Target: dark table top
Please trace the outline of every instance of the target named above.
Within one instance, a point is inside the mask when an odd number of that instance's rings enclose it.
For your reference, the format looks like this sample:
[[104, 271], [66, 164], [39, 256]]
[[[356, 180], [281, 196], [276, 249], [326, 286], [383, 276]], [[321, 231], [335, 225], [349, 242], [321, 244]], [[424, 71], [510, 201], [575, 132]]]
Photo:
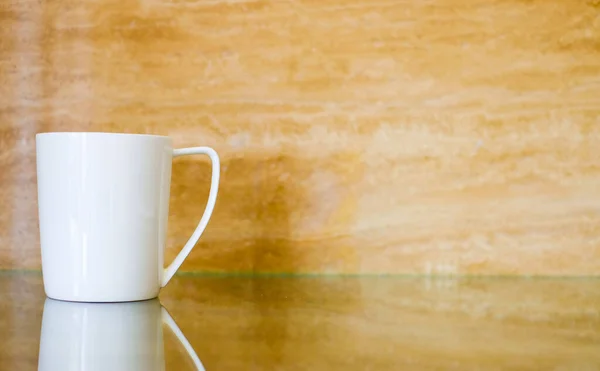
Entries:
[[41, 274], [36, 272], [0, 273], [0, 369], [13, 370], [46, 369], [80, 370], [99, 369], [141, 369], [194, 370], [200, 365], [164, 322], [171, 318], [191, 345], [187, 349], [194, 352], [207, 370], [430, 370], [446, 369], [467, 370], [595, 370], [600, 369], [600, 279], [424, 278], [396, 277], [228, 277], [184, 275], [176, 277], [161, 293], [159, 300], [125, 304], [80, 304], [53, 301], [45, 298]]

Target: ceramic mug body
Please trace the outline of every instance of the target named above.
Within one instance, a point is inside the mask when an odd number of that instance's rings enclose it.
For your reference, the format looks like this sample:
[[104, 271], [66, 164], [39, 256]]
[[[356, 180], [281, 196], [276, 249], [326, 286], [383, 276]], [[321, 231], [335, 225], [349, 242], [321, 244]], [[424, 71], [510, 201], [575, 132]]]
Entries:
[[96, 133], [46, 133], [36, 135], [39, 217], [42, 266], [45, 291], [49, 297], [61, 300], [95, 302], [113, 302], [142, 300], [156, 297], [161, 287], [165, 285], [191, 250], [206, 226], [214, 205], [218, 183], [218, 158], [212, 150], [202, 147], [187, 149], [188, 154], [208, 154], [213, 161], [213, 180], [209, 205], [195, 233], [172, 265], [164, 270], [163, 258], [166, 238], [172, 159], [179, 154], [173, 150], [170, 138], [164, 136]]

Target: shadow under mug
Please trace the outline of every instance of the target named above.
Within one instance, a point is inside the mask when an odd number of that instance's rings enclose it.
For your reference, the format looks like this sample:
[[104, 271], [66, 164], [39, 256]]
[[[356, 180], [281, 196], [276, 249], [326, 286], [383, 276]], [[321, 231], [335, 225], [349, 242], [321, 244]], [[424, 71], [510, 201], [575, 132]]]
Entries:
[[[44, 133], [36, 135], [37, 171], [40, 236], [44, 288], [48, 297], [61, 300], [84, 302], [118, 302], [144, 300], [157, 297], [160, 289], [166, 285], [189, 254], [206, 227], [215, 205], [220, 174], [219, 156], [209, 147], [173, 149], [171, 139], [166, 136], [135, 134], [98, 133]], [[172, 162], [175, 157], [194, 154], [208, 155], [212, 163], [211, 186], [205, 211], [191, 237], [170, 265], [164, 269], [164, 251], [166, 242]]]
[[165, 370], [165, 365], [162, 323], [166, 323], [182, 345], [198, 370], [204, 370], [203, 365], [190, 344], [173, 319], [157, 299], [139, 302], [115, 303], [78, 303], [58, 301], [47, 298], [44, 306], [41, 333], [38, 370], [83, 370], [87, 371], [98, 370], [124, 371], [143, 370]]

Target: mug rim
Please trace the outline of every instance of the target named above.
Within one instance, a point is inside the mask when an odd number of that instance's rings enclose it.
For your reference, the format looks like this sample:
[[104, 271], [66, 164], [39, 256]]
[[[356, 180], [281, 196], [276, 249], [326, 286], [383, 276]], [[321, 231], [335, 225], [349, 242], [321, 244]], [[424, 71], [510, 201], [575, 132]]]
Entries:
[[36, 133], [36, 137], [55, 136], [82, 136], [86, 135], [101, 136], [114, 136], [137, 137], [141, 137], [160, 138], [167, 139], [171, 137], [162, 135], [151, 134], [137, 133], [130, 133], [108, 132], [93, 132], [95, 131], [87, 132], [80, 132], [73, 131], [75, 132], [60, 131], [62, 132], [44, 132]]

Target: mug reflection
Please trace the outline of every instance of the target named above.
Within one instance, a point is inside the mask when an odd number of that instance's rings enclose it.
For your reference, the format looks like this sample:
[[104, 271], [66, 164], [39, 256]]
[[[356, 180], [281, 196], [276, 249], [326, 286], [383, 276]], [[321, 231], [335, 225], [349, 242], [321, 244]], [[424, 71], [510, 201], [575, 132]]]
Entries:
[[163, 330], [163, 322], [169, 327], [183, 346], [197, 369], [204, 370], [202, 363], [173, 319], [157, 299], [147, 301], [123, 303], [81, 303], [58, 301], [51, 299], [45, 299], [41, 332], [38, 370], [165, 370]]

